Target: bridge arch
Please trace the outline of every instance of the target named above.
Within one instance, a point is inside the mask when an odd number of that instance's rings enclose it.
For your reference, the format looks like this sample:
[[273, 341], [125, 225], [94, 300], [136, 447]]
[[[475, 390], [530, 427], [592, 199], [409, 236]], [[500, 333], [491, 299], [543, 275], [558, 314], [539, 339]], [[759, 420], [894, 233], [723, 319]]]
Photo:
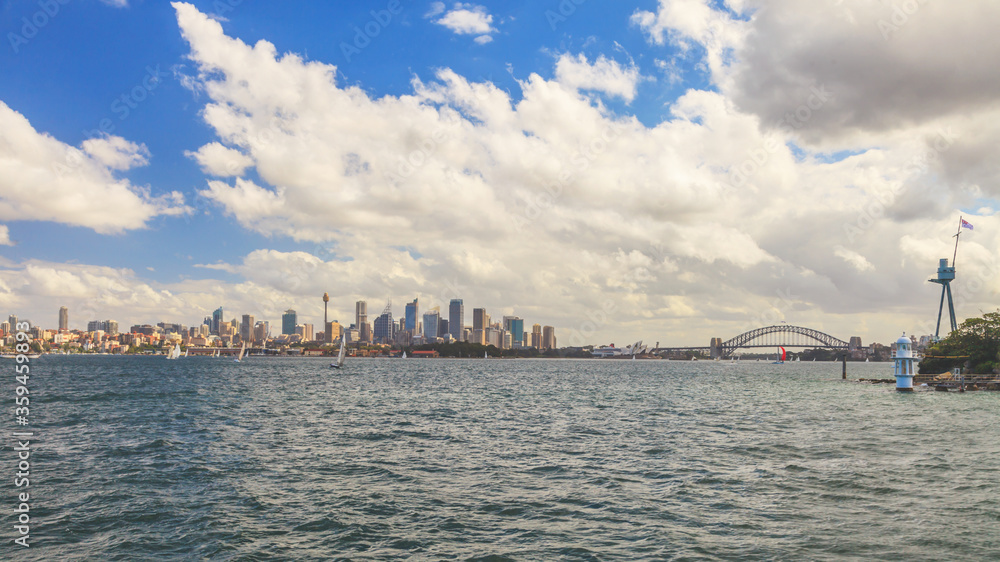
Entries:
[[849, 344], [845, 341], [814, 329], [783, 324], [764, 327], [748, 331], [722, 343], [721, 347], [724, 354], [728, 355], [740, 348], [771, 347], [779, 346], [784, 347], [797, 347], [847, 349]]

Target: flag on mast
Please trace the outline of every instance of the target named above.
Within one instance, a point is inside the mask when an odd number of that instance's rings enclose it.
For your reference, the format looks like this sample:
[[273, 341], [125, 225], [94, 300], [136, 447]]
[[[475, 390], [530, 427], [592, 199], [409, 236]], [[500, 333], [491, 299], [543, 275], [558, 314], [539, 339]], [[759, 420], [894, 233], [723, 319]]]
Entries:
[[961, 227], [971, 229], [969, 230], [974, 230], [974, 228], [972, 224], [967, 221], [963, 219], [961, 219]]

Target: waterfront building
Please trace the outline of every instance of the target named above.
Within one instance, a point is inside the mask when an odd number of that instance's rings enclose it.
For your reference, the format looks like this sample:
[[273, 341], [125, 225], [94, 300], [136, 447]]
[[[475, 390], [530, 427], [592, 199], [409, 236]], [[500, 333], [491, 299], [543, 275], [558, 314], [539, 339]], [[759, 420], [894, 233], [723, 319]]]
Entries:
[[489, 327], [489, 316], [486, 312], [486, 308], [475, 308], [473, 311], [473, 343], [485, 344], [487, 336], [486, 331]]
[[511, 334], [511, 343], [510, 347], [521, 347], [523, 343], [524, 323], [523, 319], [516, 316], [505, 316], [503, 319], [504, 329]]
[[449, 330], [455, 340], [462, 341], [465, 339], [463, 333], [464, 327], [464, 304], [462, 299], [451, 299], [449, 306]]
[[557, 345], [554, 327], [550, 326], [546, 326], [543, 328], [542, 343], [542, 348], [547, 350], [550, 349], [556, 349]]
[[282, 316], [282, 335], [293, 335], [295, 331], [295, 327], [297, 324], [297, 314], [295, 310], [289, 308]]
[[405, 326], [403, 329], [413, 334], [417, 333], [417, 323], [418, 321], [417, 316], [419, 312], [419, 307], [418, 300], [416, 297], [412, 302], [407, 304], [405, 308]]
[[63, 332], [68, 331], [68, 307], [62, 306], [59, 310], [59, 331]]
[[214, 335], [219, 335], [220, 325], [223, 321], [223, 313], [224, 315], [223, 307], [220, 306], [218, 309], [213, 312], [211, 319], [211, 333]]
[[241, 340], [249, 344], [253, 344], [256, 340], [254, 336], [255, 318], [252, 314], [243, 314], [240, 332]]
[[531, 347], [538, 349], [542, 349], [542, 327], [538, 324], [534, 324], [532, 328], [531, 339]]
[[312, 341], [313, 337], [313, 324], [301, 324], [296, 326], [295, 331], [295, 335], [299, 336], [300, 341]]
[[262, 344], [266, 343], [266, 339], [268, 338], [269, 328], [269, 323], [265, 321], [257, 321], [254, 326], [254, 341], [258, 342]]
[[440, 316], [439, 309], [435, 307], [435, 308], [431, 310], [423, 315], [423, 328], [422, 333], [425, 340], [432, 343], [438, 336], [440, 325]]
[[362, 341], [368, 341], [363, 338], [365, 338], [366, 328], [368, 324], [367, 305], [367, 301], [356, 301], [356, 316], [355, 327], [358, 331]]
[[343, 335], [343, 329], [341, 325], [338, 320], [334, 320], [326, 324], [325, 331], [325, 336], [331, 343], [337, 340]]

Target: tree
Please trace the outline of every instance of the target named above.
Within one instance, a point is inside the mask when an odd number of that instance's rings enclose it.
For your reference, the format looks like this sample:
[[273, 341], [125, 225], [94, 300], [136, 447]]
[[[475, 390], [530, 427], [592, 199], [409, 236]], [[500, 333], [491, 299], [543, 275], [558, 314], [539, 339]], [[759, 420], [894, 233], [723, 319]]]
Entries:
[[929, 349], [920, 363], [919, 373], [942, 373], [955, 367], [966, 366], [975, 374], [990, 374], [1000, 369], [1000, 311], [985, 314], [982, 318], [970, 318], [964, 321], [957, 330], [935, 344]]

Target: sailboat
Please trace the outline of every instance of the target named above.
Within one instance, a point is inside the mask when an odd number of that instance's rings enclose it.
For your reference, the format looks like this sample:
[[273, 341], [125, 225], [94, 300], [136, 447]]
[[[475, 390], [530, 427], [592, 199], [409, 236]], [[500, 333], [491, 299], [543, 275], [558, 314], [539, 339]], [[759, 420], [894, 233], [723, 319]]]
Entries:
[[786, 354], [786, 350], [782, 347], [778, 347], [781, 351], [780, 358], [771, 364], [782, 364], [785, 362]]
[[179, 344], [175, 343], [175, 347], [167, 354], [166, 358], [171, 360], [178, 359], [181, 354]]
[[188, 355], [189, 348], [186, 348], [184, 354], [185, 359]]
[[487, 352], [485, 350], [484, 352], [484, 359], [488, 359], [489, 357]]
[[341, 336], [340, 346], [336, 362], [332, 363], [331, 367], [338, 369], [342, 367], [345, 355], [345, 344], [344, 342], [345, 338]]
[[241, 349], [239, 355], [234, 360], [234, 362], [241, 362], [241, 361], [245, 355], [246, 350], [246, 346], [245, 342], [241, 345]]
[[406, 359], [407, 358], [405, 350], [402, 353], [401, 357], [402, 359]]

